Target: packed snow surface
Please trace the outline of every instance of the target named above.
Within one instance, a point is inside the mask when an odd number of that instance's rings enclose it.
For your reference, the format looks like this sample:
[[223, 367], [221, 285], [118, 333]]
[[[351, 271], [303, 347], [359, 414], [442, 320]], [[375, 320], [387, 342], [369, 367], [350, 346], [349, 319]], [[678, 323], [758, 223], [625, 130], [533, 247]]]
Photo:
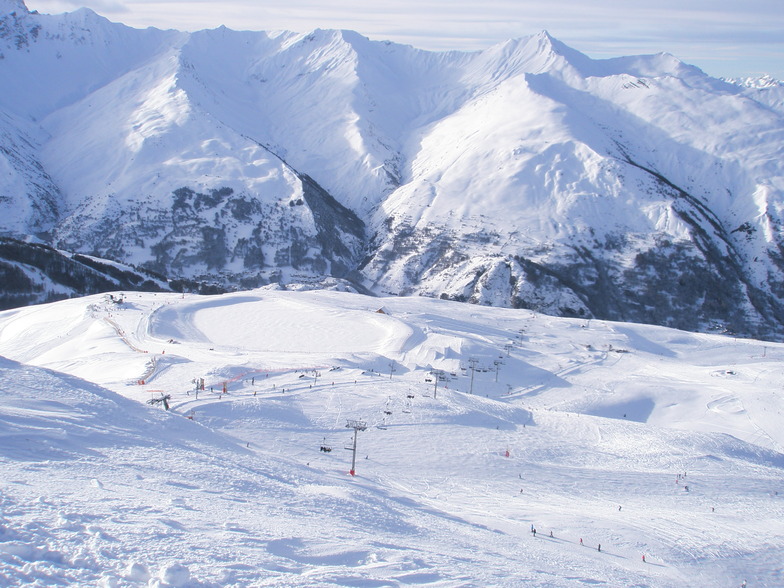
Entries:
[[[783, 586], [781, 555], [784, 544], [784, 431], [781, 426], [784, 345], [629, 324], [552, 318], [523, 310], [497, 309], [423, 298], [372, 298], [337, 292], [289, 292], [265, 289], [213, 297], [130, 293], [120, 305], [100, 295], [0, 313], [0, 506], [0, 585], [7, 586], [555, 586]], [[354, 422], [360, 420], [354, 476], [351, 472]], [[153, 401], [169, 396], [170, 411]]]

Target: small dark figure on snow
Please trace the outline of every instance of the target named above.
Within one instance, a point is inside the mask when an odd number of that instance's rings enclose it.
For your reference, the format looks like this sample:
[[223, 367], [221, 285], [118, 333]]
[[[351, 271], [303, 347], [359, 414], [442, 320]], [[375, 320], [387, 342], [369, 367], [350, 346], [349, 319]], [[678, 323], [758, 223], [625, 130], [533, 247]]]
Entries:
[[171, 395], [167, 394], [168, 395], [163, 395], [159, 396], [161, 397], [153, 398], [147, 401], [148, 404], [153, 405], [162, 404], [165, 410], [167, 411], [170, 409], [169, 400], [171, 399]]
[[598, 544], [598, 547], [597, 549], [600, 553], [601, 551], [601, 544]]
[[534, 537], [536, 536], [536, 529], [534, 528], [532, 532]]

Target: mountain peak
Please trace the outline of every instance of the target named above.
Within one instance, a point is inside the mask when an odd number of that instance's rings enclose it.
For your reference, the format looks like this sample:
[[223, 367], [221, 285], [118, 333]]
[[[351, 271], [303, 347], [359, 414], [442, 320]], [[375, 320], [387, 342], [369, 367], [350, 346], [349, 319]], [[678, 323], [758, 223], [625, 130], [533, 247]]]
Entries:
[[556, 58], [560, 57], [565, 62], [581, 71], [585, 75], [590, 75], [590, 72], [594, 69], [593, 62], [588, 56], [564, 43], [551, 35], [547, 30], [543, 30], [529, 38], [529, 43], [535, 43], [541, 55], [547, 55], [552, 58]]
[[[378, 294], [417, 294], [587, 318], [637, 320], [696, 330], [718, 330], [784, 339], [784, 271], [779, 259], [784, 243], [784, 172], [779, 155], [784, 134], [779, 91], [742, 92], [665, 53], [594, 60], [543, 31], [473, 52], [432, 52], [369, 40], [357, 32], [333, 29], [270, 34], [221, 28], [191, 33], [131, 29], [82, 9], [65, 15], [5, 17], [0, 87], [13, 89], [0, 94], [0, 177], [0, 231], [19, 236], [35, 235], [52, 245], [147, 268], [175, 279], [214, 280], [221, 288], [344, 278]], [[18, 0], [0, 0], [5, 10], [23, 6]]]
[[734, 78], [726, 78], [723, 80], [729, 83], [747, 88], [751, 88], [758, 89], [784, 86], [784, 81], [777, 80], [767, 73], [761, 76]]
[[547, 30], [543, 29], [538, 33], [535, 34], [530, 37], [531, 39], [535, 39], [544, 46], [548, 45], [552, 46], [560, 42], [552, 36]]
[[575, 68], [579, 70], [590, 69], [590, 58], [566, 45], [550, 35], [548, 31], [544, 30], [534, 35], [507, 40], [486, 50], [485, 54], [487, 58], [497, 62], [498, 71], [509, 75], [522, 72], [531, 73], [542, 73], [548, 71], [564, 71]]
[[25, 0], [0, 0], [0, 14], [4, 15], [6, 14], [10, 14], [14, 12], [20, 12], [25, 14], [29, 13], [29, 11], [24, 1]]

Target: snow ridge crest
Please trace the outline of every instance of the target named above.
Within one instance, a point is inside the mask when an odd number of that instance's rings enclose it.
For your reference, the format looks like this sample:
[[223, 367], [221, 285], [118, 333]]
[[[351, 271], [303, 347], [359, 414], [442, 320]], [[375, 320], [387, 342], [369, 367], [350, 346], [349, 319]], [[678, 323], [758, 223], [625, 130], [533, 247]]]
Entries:
[[24, 1], [25, 0], [0, 0], [0, 14], [10, 14], [16, 12], [29, 13], [29, 11]]

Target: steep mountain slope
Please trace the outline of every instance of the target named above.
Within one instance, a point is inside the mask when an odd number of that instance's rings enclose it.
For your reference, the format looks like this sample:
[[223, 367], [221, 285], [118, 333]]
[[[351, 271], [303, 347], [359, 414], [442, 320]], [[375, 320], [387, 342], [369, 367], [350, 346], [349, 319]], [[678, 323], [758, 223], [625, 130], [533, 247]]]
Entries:
[[[779, 322], [782, 316], [778, 298], [781, 279], [777, 266], [780, 231], [781, 175], [774, 164], [783, 139], [780, 116], [667, 56], [591, 63], [544, 35], [522, 42], [513, 52], [525, 58], [518, 71], [464, 106], [457, 114], [430, 127], [412, 158], [411, 179], [386, 201], [373, 226], [388, 226], [365, 273], [390, 292], [422, 291], [485, 303], [532, 306], [554, 313], [607, 316], [705, 329], [713, 320], [732, 329], [752, 329], [759, 316]], [[547, 295], [547, 289], [572, 296]]]
[[[7, 110], [37, 118], [48, 138], [39, 150], [46, 170], [55, 177], [62, 194], [54, 241], [61, 247], [143, 265], [172, 277], [209, 278], [236, 283], [241, 277], [250, 275], [250, 284], [285, 278], [294, 271], [307, 276], [346, 275], [356, 264], [365, 239], [362, 222], [309, 178], [248, 137], [224, 125], [196, 105], [178, 83], [188, 65], [181, 60], [181, 49], [188, 36], [177, 32], [148, 30], [138, 36], [134, 30], [112, 24], [84, 9], [60, 18], [14, 13], [3, 19], [7, 47], [17, 51], [5, 57], [4, 83], [19, 90], [5, 97]], [[37, 68], [55, 72], [51, 92], [41, 91], [49, 76], [28, 75]]]
[[30, 133], [36, 134], [36, 127], [0, 111], [0, 176], [2, 180], [0, 191], [0, 216], [3, 220], [3, 232], [14, 235], [32, 235], [46, 239], [58, 220], [61, 196], [59, 189], [40, 162], [40, 144]]
[[200, 285], [195, 283], [171, 284], [159, 277], [146, 272], [78, 254], [72, 255], [38, 243], [30, 243], [0, 236], [0, 276], [3, 286], [0, 296], [0, 309], [6, 309], [84, 295], [117, 290], [167, 291], [173, 289], [199, 289]]
[[429, 52], [390, 43], [371, 42], [355, 32], [317, 30], [307, 34], [232, 31], [224, 28], [193, 33], [129, 29], [84, 10], [58, 16], [32, 14], [18, 1], [0, 3], [0, 83], [15, 90], [0, 96], [4, 168], [0, 186], [9, 210], [29, 211], [3, 220], [2, 233], [17, 237], [32, 235], [61, 247], [134, 264], [177, 278], [212, 280], [229, 287], [319, 280], [334, 275], [375, 293], [418, 294], [574, 316], [610, 318], [778, 338], [784, 336], [783, 169], [780, 155], [784, 139], [782, 87], [777, 84], [734, 84], [712, 78], [666, 54], [594, 61], [543, 33], [504, 43], [480, 52]]

